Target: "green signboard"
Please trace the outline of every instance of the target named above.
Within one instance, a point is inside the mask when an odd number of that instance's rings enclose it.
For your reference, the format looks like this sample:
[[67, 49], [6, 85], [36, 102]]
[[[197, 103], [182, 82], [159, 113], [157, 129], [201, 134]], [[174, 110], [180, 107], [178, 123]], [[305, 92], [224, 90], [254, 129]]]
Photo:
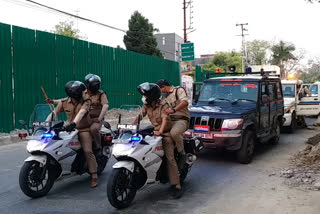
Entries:
[[186, 44], [181, 44], [181, 51], [182, 61], [193, 61], [194, 59], [194, 43], [184, 43]]

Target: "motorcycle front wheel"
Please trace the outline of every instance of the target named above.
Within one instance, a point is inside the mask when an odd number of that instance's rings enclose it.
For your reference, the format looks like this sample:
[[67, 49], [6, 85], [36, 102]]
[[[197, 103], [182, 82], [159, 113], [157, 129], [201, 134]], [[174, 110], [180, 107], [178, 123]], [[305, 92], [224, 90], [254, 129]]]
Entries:
[[116, 168], [115, 170], [114, 168], [109, 178], [107, 188], [107, 193], [108, 199], [112, 206], [113, 206], [118, 209], [122, 209], [125, 208], [129, 206], [133, 200], [136, 194], [137, 189], [132, 184], [132, 176], [133, 176], [132, 172], [131, 172], [125, 168]]
[[29, 162], [25, 162], [20, 171], [19, 178], [19, 184], [21, 189], [24, 194], [32, 198], [36, 198], [44, 196], [49, 192], [53, 185], [55, 180], [53, 174], [48, 167], [41, 166], [40, 162], [35, 161], [31, 161]]

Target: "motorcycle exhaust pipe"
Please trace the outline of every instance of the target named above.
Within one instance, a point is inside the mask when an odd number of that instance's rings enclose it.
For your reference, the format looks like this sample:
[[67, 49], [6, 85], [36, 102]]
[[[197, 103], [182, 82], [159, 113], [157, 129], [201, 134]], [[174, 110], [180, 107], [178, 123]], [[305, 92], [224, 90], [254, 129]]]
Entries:
[[193, 162], [197, 159], [196, 155], [194, 155], [190, 153], [186, 154], [187, 157], [186, 158], [186, 163], [190, 165], [194, 163]]

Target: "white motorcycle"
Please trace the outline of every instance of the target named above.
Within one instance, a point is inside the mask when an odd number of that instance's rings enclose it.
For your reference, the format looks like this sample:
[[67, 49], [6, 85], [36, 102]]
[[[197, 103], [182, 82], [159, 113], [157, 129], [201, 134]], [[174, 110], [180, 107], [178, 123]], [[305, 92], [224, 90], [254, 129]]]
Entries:
[[[139, 131], [139, 125], [118, 125], [118, 129], [121, 130], [118, 138], [113, 140], [113, 155], [118, 162], [113, 165], [113, 168], [108, 180], [107, 189], [107, 194], [109, 202], [116, 208], [120, 209], [128, 207], [133, 200], [136, 194], [136, 191], [146, 185], [157, 182], [166, 183], [168, 182], [167, 164], [162, 145], [162, 137], [152, 136], [153, 128], [150, 127]], [[187, 161], [181, 170], [180, 168], [180, 180], [183, 182], [191, 168], [192, 165], [196, 159], [195, 152], [203, 148], [203, 144], [196, 138], [186, 138], [184, 143], [187, 156]], [[179, 157], [176, 152], [176, 161], [179, 161]]]
[[[51, 189], [55, 181], [59, 178], [69, 177], [75, 175], [79, 175], [88, 172], [86, 160], [78, 138], [78, 131], [76, 130], [69, 133], [65, 131], [64, 132], [63, 121], [53, 125], [49, 124], [48, 131], [41, 129], [42, 131], [30, 136], [27, 145], [27, 150], [31, 155], [26, 160], [20, 171], [19, 180], [19, 184], [22, 191], [29, 197], [34, 198], [45, 196]], [[97, 168], [98, 174], [102, 173], [111, 155], [112, 137], [113, 132], [109, 133], [101, 133], [102, 141], [102, 155], [98, 155], [94, 151], [97, 161]], [[104, 125], [110, 128], [110, 124], [106, 123]]]

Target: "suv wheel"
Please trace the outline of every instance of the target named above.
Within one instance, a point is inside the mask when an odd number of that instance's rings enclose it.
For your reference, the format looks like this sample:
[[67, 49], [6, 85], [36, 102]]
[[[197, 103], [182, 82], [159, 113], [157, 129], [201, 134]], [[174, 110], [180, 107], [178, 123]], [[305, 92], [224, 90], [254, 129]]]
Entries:
[[236, 152], [237, 159], [240, 163], [245, 164], [247, 164], [251, 162], [253, 158], [255, 145], [255, 138], [253, 132], [250, 130], [248, 130], [244, 132], [243, 137], [241, 149]]
[[292, 120], [290, 126], [288, 127], [288, 131], [289, 133], [293, 133], [296, 128], [297, 124], [297, 122], [296, 117], [294, 112], [292, 115]]
[[277, 126], [273, 129], [271, 134], [275, 136], [270, 140], [271, 144], [275, 145], [279, 143], [280, 137], [280, 123], [277, 119], [276, 125]]

